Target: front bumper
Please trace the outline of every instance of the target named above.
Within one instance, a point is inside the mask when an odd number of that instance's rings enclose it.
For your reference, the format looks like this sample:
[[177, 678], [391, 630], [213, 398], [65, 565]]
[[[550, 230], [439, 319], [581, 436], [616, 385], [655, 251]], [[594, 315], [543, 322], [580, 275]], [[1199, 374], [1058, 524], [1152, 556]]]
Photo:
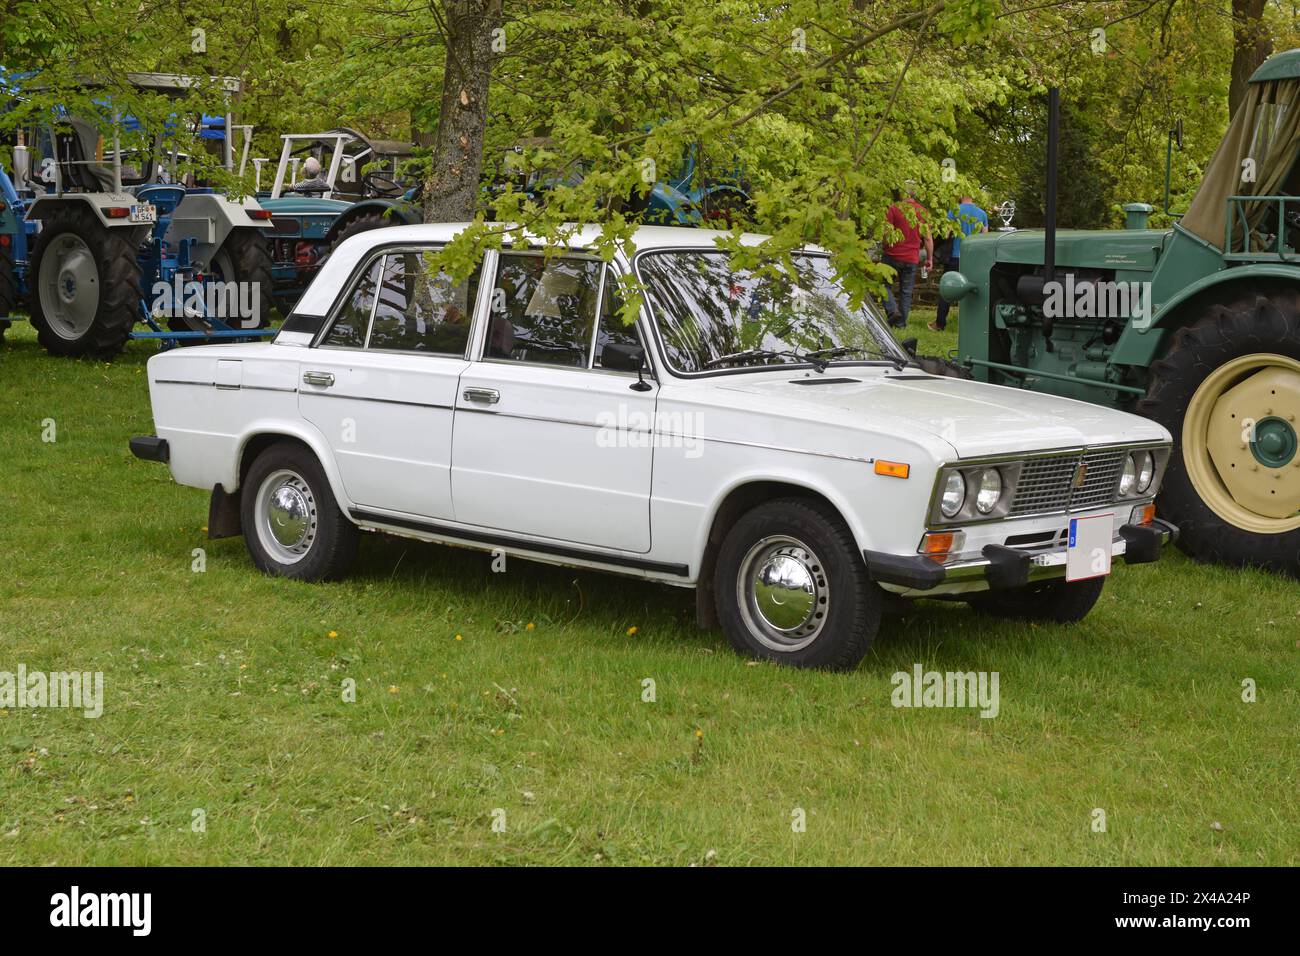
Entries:
[[[899, 555], [869, 551], [863, 552], [870, 577], [888, 590], [907, 596], [928, 596], [1018, 588], [1034, 582], [1064, 578], [1067, 558], [1066, 548], [1060, 547], [1024, 549], [989, 543], [978, 557], [964, 557], [942, 564], [924, 555]], [[1127, 524], [1120, 527], [1112, 542], [1112, 556], [1123, 557], [1126, 564], [1142, 564], [1158, 560], [1164, 545], [1177, 540], [1177, 526], [1155, 518], [1150, 525]]]

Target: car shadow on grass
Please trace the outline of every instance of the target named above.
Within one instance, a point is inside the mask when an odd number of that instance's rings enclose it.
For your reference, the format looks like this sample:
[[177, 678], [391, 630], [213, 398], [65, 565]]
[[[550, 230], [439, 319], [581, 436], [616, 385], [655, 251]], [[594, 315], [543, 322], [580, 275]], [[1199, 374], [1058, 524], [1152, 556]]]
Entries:
[[[352, 576], [359, 582], [409, 589], [413, 594], [432, 581], [463, 599], [467, 610], [490, 608], [500, 623], [526, 618], [560, 622], [575, 621], [598, 632], [617, 633], [634, 626], [680, 647], [731, 652], [721, 629], [700, 630], [696, 627], [694, 591], [636, 578], [549, 565], [507, 555], [504, 571], [493, 571], [494, 557], [490, 553], [369, 533], [364, 538]], [[886, 613], [872, 649], [857, 670], [893, 672], [901, 662], [925, 661], [967, 670], [978, 660], [987, 662], [990, 653], [1008, 652], [1022, 658], [1040, 646], [1042, 654], [1053, 654], [1052, 642], [1073, 639], [1068, 626], [1030, 625], [998, 619], [978, 612], [959, 602], [922, 601], [909, 604], [904, 613]]]

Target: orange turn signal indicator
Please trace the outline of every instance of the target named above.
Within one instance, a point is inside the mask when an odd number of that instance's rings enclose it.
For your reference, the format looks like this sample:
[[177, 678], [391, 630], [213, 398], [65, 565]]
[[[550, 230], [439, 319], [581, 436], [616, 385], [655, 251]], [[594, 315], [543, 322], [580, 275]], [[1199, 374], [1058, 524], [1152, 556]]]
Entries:
[[959, 550], [964, 542], [965, 534], [962, 530], [945, 532], [929, 532], [923, 537], [921, 549], [921, 553], [933, 560], [941, 562], [954, 552]]
[[874, 471], [878, 475], [905, 479], [909, 477], [910, 468], [909, 464], [882, 460], [876, 460], [874, 464]]

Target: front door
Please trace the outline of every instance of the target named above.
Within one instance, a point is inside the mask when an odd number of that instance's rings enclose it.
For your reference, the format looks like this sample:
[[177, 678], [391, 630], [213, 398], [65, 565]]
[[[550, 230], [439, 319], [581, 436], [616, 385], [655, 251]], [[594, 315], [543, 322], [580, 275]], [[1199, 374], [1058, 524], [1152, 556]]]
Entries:
[[650, 550], [649, 498], [651, 488], [656, 387], [638, 391], [636, 374], [602, 369], [600, 355], [607, 342], [639, 342], [636, 329], [624, 326], [617, 315], [616, 286], [611, 268], [594, 259], [570, 255], [547, 261], [537, 253], [502, 253], [498, 261], [481, 356], [462, 373], [457, 393], [452, 458], [452, 492], [457, 522], [640, 554]]

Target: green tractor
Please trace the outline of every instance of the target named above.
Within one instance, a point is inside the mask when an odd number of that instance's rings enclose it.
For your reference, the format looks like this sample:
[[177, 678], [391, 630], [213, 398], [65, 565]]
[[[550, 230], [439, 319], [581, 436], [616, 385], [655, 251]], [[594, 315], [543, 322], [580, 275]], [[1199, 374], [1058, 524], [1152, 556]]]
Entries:
[[1176, 441], [1158, 504], [1162, 517], [1179, 525], [1181, 546], [1194, 558], [1237, 566], [1257, 566], [1300, 577], [1300, 191], [1300, 49], [1273, 56], [1257, 70], [1187, 212], [1168, 230], [1147, 229], [1148, 204], [1132, 204], [1126, 231], [1056, 230], [1056, 141], [1059, 111], [1055, 92], [1050, 96], [1045, 230], [998, 230], [963, 240], [960, 272], [944, 274], [939, 291], [961, 311], [957, 359], [978, 379], [1130, 410], [1162, 423]]

